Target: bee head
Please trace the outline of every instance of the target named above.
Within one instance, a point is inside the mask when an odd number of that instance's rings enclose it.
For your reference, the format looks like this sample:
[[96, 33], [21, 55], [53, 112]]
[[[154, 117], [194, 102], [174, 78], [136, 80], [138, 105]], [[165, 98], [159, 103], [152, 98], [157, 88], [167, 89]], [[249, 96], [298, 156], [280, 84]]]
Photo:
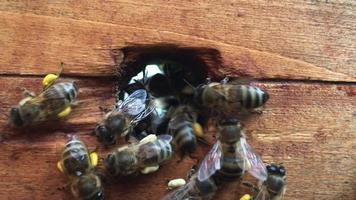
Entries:
[[241, 124], [238, 119], [234, 118], [226, 118], [228, 119], [224, 119], [220, 121], [220, 125], [225, 126], [241, 126]]
[[165, 75], [161, 74], [156, 74], [150, 78], [149, 79], [147, 85], [151, 94], [156, 97], [166, 96], [171, 94], [172, 88], [168, 79]]
[[87, 174], [89, 175], [84, 175], [80, 177], [78, 177], [77, 181], [72, 186], [72, 191], [74, 195], [75, 196], [83, 199], [94, 200], [104, 200], [104, 194], [100, 179], [97, 175], [91, 174]]
[[19, 107], [12, 108], [10, 114], [10, 118], [14, 125], [19, 126], [24, 126], [30, 124], [39, 114], [41, 110], [41, 108], [37, 105], [36, 105], [29, 103], [26, 102]]
[[98, 140], [106, 145], [112, 145], [116, 143], [116, 135], [112, 133], [112, 132], [106, 125], [102, 124], [97, 124], [94, 130], [94, 133], [92, 134], [95, 134]]
[[17, 107], [15, 107], [11, 109], [10, 114], [10, 119], [11, 121], [14, 125], [19, 127], [23, 125], [23, 121], [20, 114], [20, 109]]
[[268, 173], [271, 174], [279, 175], [284, 176], [286, 173], [285, 167], [282, 165], [277, 166], [276, 164], [271, 164], [266, 166], [267, 170]]

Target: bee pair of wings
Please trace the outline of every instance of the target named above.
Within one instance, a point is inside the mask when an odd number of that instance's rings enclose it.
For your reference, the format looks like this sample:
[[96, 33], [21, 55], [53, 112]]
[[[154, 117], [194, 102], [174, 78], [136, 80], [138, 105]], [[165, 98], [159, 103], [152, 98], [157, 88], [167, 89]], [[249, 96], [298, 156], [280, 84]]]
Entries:
[[[256, 178], [261, 181], [265, 181], [268, 175], [267, 171], [262, 159], [256, 152], [247, 142], [245, 137], [241, 137], [239, 143], [238, 147], [235, 152], [236, 159], [243, 160], [244, 165], [243, 167], [243, 171], [246, 171]], [[219, 170], [221, 170], [223, 153], [220, 141], [217, 141], [202, 162], [198, 171], [198, 178], [201, 182], [209, 178], [213, 175]]]
[[148, 95], [145, 89], [140, 89], [135, 91], [131, 94], [122, 102], [120, 102], [117, 109], [121, 112], [126, 113], [131, 116], [133, 116], [132, 121], [131, 119], [131, 124], [135, 124], [137, 123], [146, 117], [150, 114], [155, 111], [155, 108], [153, 104], [149, 103], [147, 105]]
[[254, 200], [270, 200], [271, 198], [268, 191], [266, 186], [263, 185], [259, 190], [256, 196], [255, 198], [254, 196]]

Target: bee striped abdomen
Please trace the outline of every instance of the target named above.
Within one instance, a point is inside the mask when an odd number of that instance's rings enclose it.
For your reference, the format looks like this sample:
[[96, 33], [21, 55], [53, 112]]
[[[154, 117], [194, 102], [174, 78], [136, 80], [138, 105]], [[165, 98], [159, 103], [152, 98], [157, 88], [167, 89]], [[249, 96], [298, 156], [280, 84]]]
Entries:
[[161, 163], [169, 159], [170, 157], [171, 159], [172, 153], [172, 148], [170, 143], [169, 142], [161, 141], [163, 140], [158, 140], [156, 141], [155, 142], [158, 147], [159, 145], [160, 153], [158, 159], [158, 163]]
[[79, 176], [87, 172], [90, 168], [90, 161], [89, 157], [88, 152], [85, 146], [81, 141], [74, 139], [67, 143], [64, 151], [62, 155], [62, 157], [63, 165], [67, 174], [73, 176]]
[[195, 136], [193, 128], [189, 125], [187, 124], [176, 130], [173, 136], [174, 136], [174, 142], [178, 147], [178, 148], [190, 153], [195, 151], [197, 141], [196, 140], [196, 136]]
[[74, 83], [66, 82], [62, 83], [59, 83], [54, 85], [54, 88], [58, 91], [63, 91], [63, 93], [65, 97], [68, 101], [69, 102], [74, 102], [75, 98], [76, 99], [78, 91]]
[[222, 164], [221, 168], [218, 173], [219, 173], [221, 178], [228, 179], [234, 179], [242, 176], [243, 172], [242, 168], [243, 166], [243, 160], [238, 159], [236, 155], [237, 143], [232, 144], [224, 143], [222, 146], [223, 155], [222, 158]]
[[264, 91], [257, 87], [246, 85], [241, 85], [236, 89], [240, 90], [236, 93], [240, 94], [241, 98], [241, 102], [244, 108], [249, 109], [257, 108], [260, 107], [266, 103], [269, 97], [268, 93]]
[[143, 163], [145, 165], [156, 165], [161, 163], [171, 158], [172, 154], [172, 148], [169, 142], [166, 142], [161, 140], [157, 140], [154, 142], [152, 142], [142, 145], [139, 150], [139, 158]]

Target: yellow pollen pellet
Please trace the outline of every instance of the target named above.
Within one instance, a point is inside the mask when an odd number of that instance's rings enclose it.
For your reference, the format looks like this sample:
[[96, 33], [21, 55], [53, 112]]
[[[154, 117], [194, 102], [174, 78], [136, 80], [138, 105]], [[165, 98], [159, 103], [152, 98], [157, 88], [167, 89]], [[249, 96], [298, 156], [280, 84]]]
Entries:
[[243, 195], [240, 199], [241, 200], [252, 200], [252, 199], [251, 195], [247, 194]]
[[46, 88], [50, 86], [58, 79], [58, 75], [54, 74], [47, 74], [43, 79], [42, 84], [44, 88]]
[[201, 125], [199, 123], [195, 122], [193, 125], [193, 128], [195, 133], [197, 137], [203, 137], [204, 134], [203, 129]]
[[91, 154], [90, 152], [90, 157], [91, 163], [93, 167], [96, 167], [98, 163], [98, 154], [96, 152], [92, 152]]
[[57, 115], [60, 119], [61, 118], [68, 116], [71, 112], [71, 110], [72, 110], [70, 106], [68, 107], [62, 111], [62, 112]]

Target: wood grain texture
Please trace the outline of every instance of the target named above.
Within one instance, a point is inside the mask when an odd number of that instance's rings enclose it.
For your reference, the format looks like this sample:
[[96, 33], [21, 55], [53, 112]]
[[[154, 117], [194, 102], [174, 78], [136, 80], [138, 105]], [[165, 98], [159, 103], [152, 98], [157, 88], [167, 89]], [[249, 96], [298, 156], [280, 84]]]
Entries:
[[16, 73], [27, 74], [47, 73], [37, 70], [44, 66], [47, 71], [57, 70], [58, 62], [63, 61], [68, 65], [64, 73], [89, 76], [106, 76], [112, 74], [113, 64], [107, 52], [98, 49], [103, 48], [122, 47], [128, 43], [144, 43], [169, 42], [195, 46], [205, 46], [220, 49], [229, 67], [222, 71], [231, 76], [237, 75], [237, 72], [252, 75], [257, 78], [308, 79], [335, 81], [355, 81], [355, 51], [353, 47], [356, 41], [355, 26], [352, 22], [355, 18], [355, 7], [351, 1], [331, 3], [301, 1], [265, 2], [254, 1], [250, 2], [233, 2], [225, 1], [217, 3], [211, 2], [174, 2], [168, 3], [160, 1], [134, 3], [130, 1], [90, 1], [12, 2], [0, 3], [1, 43], [0, 66], [4, 66], [0, 73], [12, 74]]
[[[356, 199], [356, 83], [356, 3], [350, 0], [336, 1], [332, 0], [238, 1], [227, 0], [219, 1], [172, 1], [152, 0], [134, 1], [130, 0], [110, 1], [16, 1], [0, 1], [0, 130], [1, 134], [0, 175], [0, 198], [5, 199], [71, 199], [69, 192], [57, 189], [66, 183], [65, 177], [57, 171], [55, 166], [68, 134], [78, 134], [93, 150], [97, 145], [96, 139], [91, 135], [91, 131], [102, 116], [99, 106], [112, 107], [114, 87], [113, 75], [117, 69], [110, 53], [110, 49], [117, 49], [133, 43], [156, 43], [165, 42], [193, 46], [211, 47], [220, 50], [225, 62], [224, 66], [214, 71], [230, 76], [250, 75], [258, 79], [266, 79], [255, 84], [266, 89], [271, 96], [262, 115], [255, 115], [244, 121], [249, 142], [253, 145], [266, 161], [283, 162], [288, 171], [288, 188], [285, 199]], [[58, 123], [52, 123], [23, 130], [16, 130], [8, 127], [8, 113], [11, 106], [16, 105], [22, 97], [21, 86], [39, 93], [41, 86], [39, 76], [51, 72], [57, 72], [61, 61], [65, 63], [63, 80], [75, 80], [80, 88], [80, 103], [69, 117]], [[158, 199], [166, 194], [166, 181], [173, 178], [184, 177], [195, 161], [187, 159], [178, 164], [175, 158], [156, 173], [131, 179], [110, 180], [105, 187], [109, 199]], [[237, 184], [231, 184], [217, 193], [216, 200], [237, 199], [246, 191]], [[197, 154], [201, 158], [209, 150], [208, 146], [200, 145]], [[213, 143], [214, 128], [210, 127], [206, 137]], [[99, 147], [100, 156], [104, 158], [108, 150]]]
[[[264, 110], [262, 115], [256, 115], [244, 122], [249, 142], [261, 153], [266, 161], [273, 162], [283, 162], [288, 170], [288, 191], [285, 199], [352, 199], [356, 197], [355, 190], [356, 141], [354, 135], [356, 128], [356, 86], [348, 84], [322, 84], [291, 82], [278, 83], [272, 82], [261, 82], [255, 84], [269, 91], [271, 97]], [[78, 81], [78, 85], [82, 87], [80, 94], [80, 98], [82, 102], [65, 122], [38, 130], [30, 129], [24, 132], [18, 132], [14, 136], [11, 129], [5, 129], [11, 136], [3, 138], [0, 168], [3, 188], [0, 192], [1, 197], [12, 197], [12, 199], [64, 199], [69, 198], [68, 193], [56, 189], [65, 184], [65, 179], [55, 168], [56, 161], [60, 156], [61, 149], [66, 139], [66, 134], [79, 134], [92, 150], [97, 144], [95, 138], [90, 135], [90, 131], [101, 118], [98, 105], [111, 105], [114, 101], [109, 92], [113, 83], [92, 78]], [[128, 180], [124, 179], [109, 182], [106, 193], [114, 199], [158, 199], [164, 195], [166, 190], [166, 180], [185, 176], [189, 168], [194, 164], [193, 160], [187, 159], [176, 165], [176, 157], [157, 173]], [[34, 88], [39, 85], [39, 78], [2, 78], [0, 82], [0, 86], [15, 90], [18, 84]], [[232, 184], [218, 193], [216, 199], [238, 199], [243, 189], [236, 184]], [[6, 95], [2, 92], [0, 102], [6, 108], [17, 103], [20, 98], [19, 89], [11, 96]], [[201, 145], [198, 152], [199, 157], [203, 157], [209, 148]], [[207, 137], [213, 143], [212, 136], [215, 132], [211, 127]], [[3, 129], [7, 119], [2, 116], [0, 123]], [[102, 158], [108, 150], [100, 149]], [[20, 188], [21, 192], [14, 192]]]

